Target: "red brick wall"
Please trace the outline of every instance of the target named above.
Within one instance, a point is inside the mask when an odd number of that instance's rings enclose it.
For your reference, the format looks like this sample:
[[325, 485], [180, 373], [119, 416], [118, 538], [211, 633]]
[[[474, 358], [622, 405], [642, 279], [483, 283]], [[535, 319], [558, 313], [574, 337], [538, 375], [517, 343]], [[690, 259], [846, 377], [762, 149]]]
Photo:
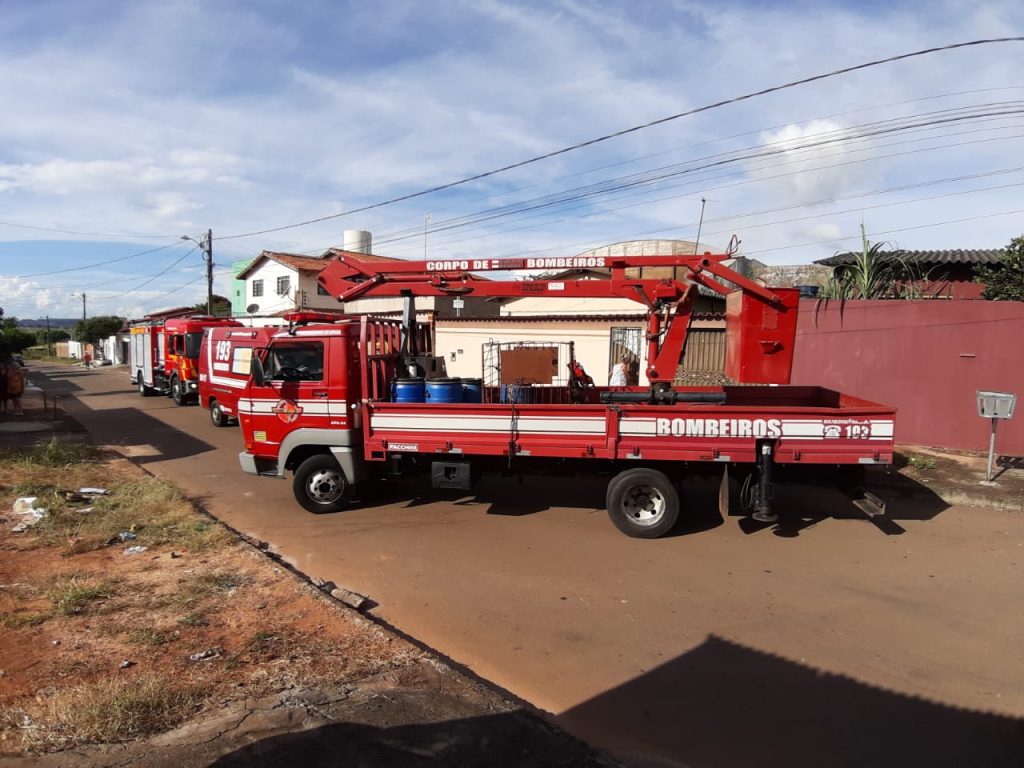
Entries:
[[[896, 442], [987, 451], [991, 422], [976, 415], [976, 389], [987, 389], [1014, 392], [1024, 401], [1024, 302], [955, 301], [872, 301], [822, 302], [803, 300], [800, 306], [792, 384], [817, 384], [897, 407]], [[1013, 419], [998, 426], [997, 453], [1024, 457], [1024, 403], [1019, 403]]]

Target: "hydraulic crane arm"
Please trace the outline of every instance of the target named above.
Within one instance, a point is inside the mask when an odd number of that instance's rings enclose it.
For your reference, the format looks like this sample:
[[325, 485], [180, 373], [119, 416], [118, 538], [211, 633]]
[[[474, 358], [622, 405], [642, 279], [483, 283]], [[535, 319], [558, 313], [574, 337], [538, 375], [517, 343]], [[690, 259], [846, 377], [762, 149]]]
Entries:
[[[696, 283], [724, 295], [738, 289], [774, 312], [787, 312], [787, 305], [779, 295], [722, 264], [730, 256], [723, 254], [656, 256], [631, 256], [495, 259], [484, 258], [413, 261], [370, 261], [362, 254], [334, 249], [333, 258], [318, 276], [319, 285], [341, 302], [370, 297], [461, 296], [515, 298], [534, 296], [586, 298], [623, 298], [643, 304], [648, 310], [648, 377], [652, 384], [672, 384], [685, 345]], [[479, 273], [530, 270], [563, 270], [576, 268], [609, 269], [610, 279], [567, 280], [555, 278], [485, 279]], [[686, 268], [685, 279], [629, 276], [631, 270], [654, 268]], [[722, 281], [730, 282], [735, 288], [727, 287]]]

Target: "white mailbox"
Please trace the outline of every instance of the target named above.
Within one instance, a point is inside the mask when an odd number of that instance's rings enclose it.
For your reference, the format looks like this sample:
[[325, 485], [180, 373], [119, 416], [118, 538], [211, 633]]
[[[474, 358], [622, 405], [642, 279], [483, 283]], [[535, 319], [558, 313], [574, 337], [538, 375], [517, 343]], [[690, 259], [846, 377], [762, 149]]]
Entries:
[[988, 391], [977, 391], [978, 414], [982, 417], [996, 419], [1008, 419], [1012, 417], [1015, 407], [1016, 395], [1011, 393]]
[[988, 418], [992, 421], [986, 480], [987, 484], [993, 482], [993, 465], [995, 454], [996, 427], [998, 420], [1012, 418], [1016, 401], [1016, 395], [1012, 393], [989, 391], [977, 391], [977, 404], [979, 417]]

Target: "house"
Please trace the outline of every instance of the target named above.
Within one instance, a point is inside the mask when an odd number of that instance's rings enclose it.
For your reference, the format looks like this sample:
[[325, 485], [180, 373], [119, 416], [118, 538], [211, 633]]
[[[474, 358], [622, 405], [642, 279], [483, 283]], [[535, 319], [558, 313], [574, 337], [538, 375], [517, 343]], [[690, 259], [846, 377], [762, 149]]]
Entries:
[[[977, 265], [999, 265], [1005, 256], [1005, 249], [954, 249], [950, 250], [897, 250], [879, 253], [877, 258], [901, 259], [917, 270], [922, 278], [915, 283], [925, 298], [954, 299], [980, 299], [985, 286], [974, 281]], [[836, 270], [855, 263], [862, 254], [849, 252], [819, 260], [814, 263]]]

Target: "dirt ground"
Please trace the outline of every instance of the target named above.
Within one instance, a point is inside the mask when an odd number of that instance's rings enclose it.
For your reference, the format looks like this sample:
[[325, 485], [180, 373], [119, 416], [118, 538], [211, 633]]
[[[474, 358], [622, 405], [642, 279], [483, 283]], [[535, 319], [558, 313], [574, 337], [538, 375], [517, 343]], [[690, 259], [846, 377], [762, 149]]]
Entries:
[[[27, 462], [7, 453], [0, 469], [0, 599], [0, 764], [14, 766], [159, 766], [320, 764], [373, 765], [609, 765], [607, 760], [523, 710], [516, 702], [452, 669], [437, 656], [359, 615], [307, 582], [194, 509], [172, 489], [125, 460], [109, 458], [63, 463], [73, 453], [66, 442]], [[20, 534], [11, 530], [26, 517], [11, 512], [14, 499], [31, 492], [48, 515]], [[112, 492], [107, 496], [67, 499], [65, 491], [96, 485]]]

